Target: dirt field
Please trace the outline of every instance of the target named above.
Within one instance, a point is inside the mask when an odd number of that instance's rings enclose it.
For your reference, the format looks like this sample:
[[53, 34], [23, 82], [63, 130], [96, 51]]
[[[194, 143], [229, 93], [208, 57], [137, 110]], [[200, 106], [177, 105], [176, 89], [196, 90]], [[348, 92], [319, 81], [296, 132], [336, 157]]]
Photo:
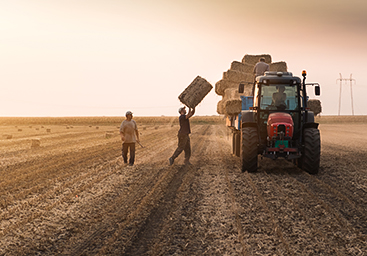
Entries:
[[[136, 166], [123, 166], [121, 155], [121, 142], [118, 134], [119, 118], [76, 118], [32, 119], [0, 118], [0, 255], [367, 255], [367, 122], [356, 119], [319, 117], [322, 143], [321, 170], [317, 176], [309, 175], [285, 160], [259, 159], [260, 170], [256, 173], [241, 173], [239, 158], [231, 155], [231, 140], [229, 132], [221, 118], [210, 117], [193, 119], [191, 141], [193, 166], [183, 166], [183, 153], [172, 166], [168, 166], [168, 159], [176, 148], [178, 127], [177, 118], [161, 117], [157, 118], [136, 118], [144, 148], [137, 147]], [[39, 139], [40, 147], [31, 147], [31, 139]], [[106, 131], [114, 132], [107, 138]]]

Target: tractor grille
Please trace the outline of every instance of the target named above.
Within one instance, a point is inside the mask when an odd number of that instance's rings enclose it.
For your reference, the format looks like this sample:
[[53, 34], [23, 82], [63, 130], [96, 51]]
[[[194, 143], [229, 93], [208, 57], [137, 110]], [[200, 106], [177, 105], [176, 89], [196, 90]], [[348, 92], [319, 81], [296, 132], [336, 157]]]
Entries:
[[280, 124], [282, 125], [278, 125], [278, 130], [277, 128], [278, 135], [280, 132], [284, 132], [282, 133], [286, 134], [286, 128], [284, 124]]

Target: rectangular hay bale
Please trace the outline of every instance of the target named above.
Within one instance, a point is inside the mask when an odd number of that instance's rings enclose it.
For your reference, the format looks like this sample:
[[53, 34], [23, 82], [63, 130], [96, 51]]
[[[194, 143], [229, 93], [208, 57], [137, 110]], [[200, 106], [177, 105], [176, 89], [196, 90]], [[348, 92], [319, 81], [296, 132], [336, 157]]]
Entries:
[[199, 76], [197, 76], [189, 86], [180, 94], [178, 98], [183, 104], [191, 108], [193, 108], [197, 106], [211, 90], [213, 86], [203, 78]]
[[216, 94], [224, 96], [225, 94], [225, 90], [228, 88], [237, 88], [238, 90], [239, 84], [240, 83], [230, 81], [228, 80], [222, 80], [224, 79], [220, 80], [215, 84], [215, 90]]
[[237, 61], [233, 61], [231, 64], [230, 70], [231, 68], [231, 70], [235, 70], [245, 73], [251, 73], [251, 74], [253, 73], [254, 65], [246, 63], [239, 62]]
[[251, 55], [247, 54], [243, 57], [242, 62], [242, 63], [246, 63], [249, 64], [254, 65], [258, 62], [261, 57], [265, 58], [265, 62], [269, 64], [273, 61], [272, 60], [271, 55], [267, 54], [255, 55]]
[[226, 115], [237, 115], [241, 112], [242, 108], [242, 100], [240, 99], [233, 99], [225, 101], [224, 106], [224, 111]]
[[286, 62], [282, 61], [278, 62], [274, 62], [269, 65], [270, 67], [269, 66], [270, 71], [283, 72], [287, 72], [287, 66]]
[[237, 82], [238, 84], [241, 82], [249, 82], [253, 81], [253, 74], [251, 73], [246, 73], [235, 70], [228, 70], [228, 71], [223, 73], [223, 80], [228, 80], [233, 82]]
[[224, 100], [220, 100], [217, 104], [217, 113], [221, 115], [224, 115], [225, 113], [223, 104], [224, 102]]

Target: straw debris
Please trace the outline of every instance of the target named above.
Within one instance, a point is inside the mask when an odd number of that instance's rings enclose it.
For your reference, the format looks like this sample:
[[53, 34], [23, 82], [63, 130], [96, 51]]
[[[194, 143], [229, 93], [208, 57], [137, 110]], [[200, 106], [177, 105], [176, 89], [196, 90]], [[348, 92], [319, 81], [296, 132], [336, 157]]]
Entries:
[[320, 114], [322, 112], [321, 101], [317, 99], [310, 99], [309, 101], [308, 99], [307, 105], [314, 114], [316, 116]]

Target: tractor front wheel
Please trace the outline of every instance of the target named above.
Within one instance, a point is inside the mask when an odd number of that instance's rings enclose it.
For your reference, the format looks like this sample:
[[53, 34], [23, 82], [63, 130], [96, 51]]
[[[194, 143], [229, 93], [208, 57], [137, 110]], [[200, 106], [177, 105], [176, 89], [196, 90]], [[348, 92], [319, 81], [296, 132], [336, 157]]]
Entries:
[[256, 172], [257, 170], [258, 154], [258, 138], [257, 129], [254, 127], [246, 127], [242, 128], [242, 154], [241, 158], [242, 164], [242, 172], [248, 171], [249, 172]]
[[300, 163], [300, 167], [305, 171], [311, 174], [317, 174], [319, 170], [320, 160], [320, 154], [321, 150], [320, 141], [320, 133], [318, 129], [314, 128], [306, 128], [304, 131], [304, 144], [303, 155], [300, 160], [299, 158]]

